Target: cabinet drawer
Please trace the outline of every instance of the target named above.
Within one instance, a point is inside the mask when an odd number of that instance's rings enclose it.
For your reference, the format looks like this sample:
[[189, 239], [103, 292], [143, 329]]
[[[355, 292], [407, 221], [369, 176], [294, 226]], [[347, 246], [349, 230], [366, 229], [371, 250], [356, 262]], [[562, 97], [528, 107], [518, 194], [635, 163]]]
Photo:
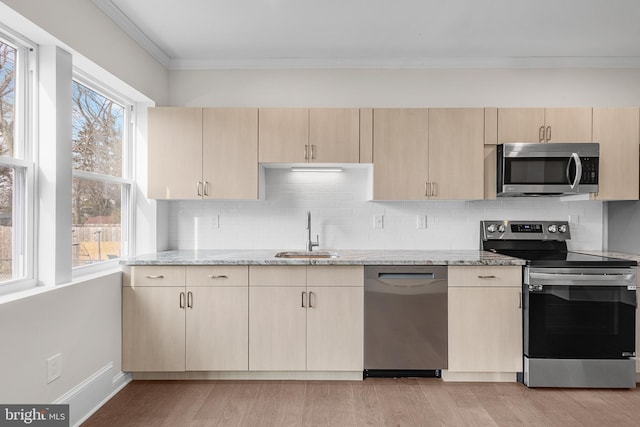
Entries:
[[125, 270], [123, 280], [123, 286], [128, 286], [132, 287], [141, 286], [185, 286], [185, 266], [135, 266]]
[[249, 282], [250, 286], [306, 286], [306, 266], [249, 266]]
[[188, 266], [186, 270], [186, 284], [189, 286], [248, 286], [248, 266]]
[[449, 287], [493, 286], [506, 287], [520, 287], [522, 283], [522, 267], [518, 266], [451, 266], [448, 270], [448, 281]]
[[307, 266], [307, 286], [364, 286], [364, 270], [363, 266]]

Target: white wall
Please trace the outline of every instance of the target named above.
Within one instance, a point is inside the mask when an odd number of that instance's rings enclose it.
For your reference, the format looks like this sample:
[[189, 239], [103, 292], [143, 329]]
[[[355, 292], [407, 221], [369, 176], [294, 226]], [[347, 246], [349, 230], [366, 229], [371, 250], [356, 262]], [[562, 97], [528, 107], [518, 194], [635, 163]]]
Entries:
[[[2, 347], [0, 354], [0, 403], [71, 403], [71, 426], [122, 383], [124, 379], [121, 375], [121, 272], [65, 286], [27, 298], [0, 304], [0, 340]], [[61, 377], [47, 385], [46, 359], [61, 352]], [[107, 385], [97, 392], [93, 389], [102, 381]], [[97, 373], [101, 374], [92, 381], [86, 381]], [[83, 392], [91, 395], [82, 396]]]
[[[573, 220], [571, 249], [602, 249], [603, 203], [598, 201], [563, 202], [556, 198], [509, 198], [490, 201], [451, 201], [369, 202], [366, 197], [368, 182], [367, 169], [346, 169], [341, 173], [297, 173], [284, 169], [265, 169], [266, 191], [264, 201], [183, 201], [170, 203], [169, 246], [178, 249], [304, 249], [306, 240], [306, 210], [312, 211], [312, 236], [320, 235], [321, 249], [479, 249], [479, 221], [483, 219], [492, 220], [512, 219], [553, 220]], [[373, 215], [383, 214], [384, 229], [373, 229]], [[417, 215], [427, 215], [427, 229], [417, 229]]]
[[0, 4], [0, 19], [5, 25], [40, 44], [51, 43], [47, 38], [54, 38], [60, 46], [73, 53], [78, 54], [76, 58], [86, 70], [90, 66], [92, 75], [102, 74], [103, 83], [117, 85], [123, 82], [142, 93], [160, 105], [166, 103], [168, 98], [168, 71], [109, 18], [105, 15], [90, 0], [65, 0], [47, 1], [25, 0], [3, 0]]

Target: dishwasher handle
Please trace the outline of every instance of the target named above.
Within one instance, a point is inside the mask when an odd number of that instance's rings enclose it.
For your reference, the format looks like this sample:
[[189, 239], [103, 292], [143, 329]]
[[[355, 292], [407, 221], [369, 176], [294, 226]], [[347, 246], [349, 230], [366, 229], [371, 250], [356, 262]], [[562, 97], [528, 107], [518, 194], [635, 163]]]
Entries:
[[411, 279], [433, 280], [437, 278], [435, 273], [378, 273], [378, 279], [394, 280]]

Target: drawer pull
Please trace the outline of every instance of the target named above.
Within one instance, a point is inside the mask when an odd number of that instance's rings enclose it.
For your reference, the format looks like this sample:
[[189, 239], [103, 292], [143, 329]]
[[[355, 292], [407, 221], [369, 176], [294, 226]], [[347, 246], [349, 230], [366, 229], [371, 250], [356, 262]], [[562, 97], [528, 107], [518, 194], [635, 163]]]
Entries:
[[212, 279], [226, 279], [229, 277], [226, 275], [212, 275], [214, 274], [207, 276]]
[[148, 276], [144, 276], [148, 279], [164, 279], [164, 276], [162, 275], [146, 275]]
[[479, 275], [478, 278], [481, 279], [494, 279], [497, 277], [494, 275]]
[[185, 307], [185, 294], [184, 292], [180, 292], [179, 297], [179, 307], [180, 309], [184, 309]]

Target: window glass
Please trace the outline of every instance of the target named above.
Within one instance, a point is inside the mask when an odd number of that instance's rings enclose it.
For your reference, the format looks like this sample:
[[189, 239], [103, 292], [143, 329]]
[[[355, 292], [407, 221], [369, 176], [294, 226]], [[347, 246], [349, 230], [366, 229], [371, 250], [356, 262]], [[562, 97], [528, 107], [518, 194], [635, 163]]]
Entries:
[[0, 41], [0, 112], [1, 116], [0, 131], [0, 155], [7, 156], [13, 156], [13, 151], [15, 135], [14, 125], [15, 121], [15, 100], [16, 78], [16, 66], [17, 50], [14, 48]]
[[131, 182], [124, 167], [128, 132], [127, 109], [119, 103], [84, 84], [73, 81], [73, 121], [72, 162], [73, 168], [72, 203], [72, 258], [73, 268], [120, 257], [126, 249], [128, 211]]

